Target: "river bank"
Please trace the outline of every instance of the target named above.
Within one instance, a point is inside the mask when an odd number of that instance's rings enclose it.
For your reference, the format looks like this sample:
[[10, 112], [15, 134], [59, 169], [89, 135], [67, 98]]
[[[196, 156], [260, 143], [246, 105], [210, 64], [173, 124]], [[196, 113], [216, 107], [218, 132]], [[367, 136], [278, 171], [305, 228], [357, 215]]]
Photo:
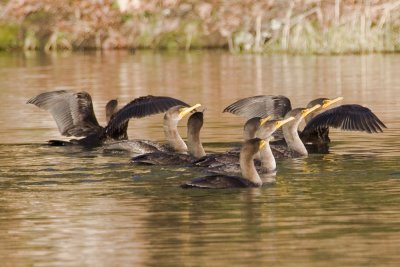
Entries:
[[128, 0], [77, 1], [73, 0], [22, 0], [20, 1], [0, 1], [0, 49], [5, 50], [17, 49], [50, 51], [54, 50], [111, 49], [164, 49], [181, 50], [215, 48], [228, 49], [232, 52], [269, 53], [322, 54], [369, 53], [378, 52], [396, 52], [400, 50], [400, 1], [390, 1], [374, 0], [368, 1], [342, 0], [322, 1], [318, 0], [304, 1], [257, 1], [251, 0], [207, 1], [174, 0], [152, 1]]

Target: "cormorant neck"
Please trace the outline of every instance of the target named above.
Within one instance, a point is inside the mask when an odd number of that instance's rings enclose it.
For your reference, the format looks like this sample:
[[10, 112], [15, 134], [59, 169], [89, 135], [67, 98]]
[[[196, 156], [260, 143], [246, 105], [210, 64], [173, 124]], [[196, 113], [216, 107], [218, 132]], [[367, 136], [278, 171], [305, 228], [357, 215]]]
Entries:
[[261, 165], [264, 170], [264, 172], [270, 173], [275, 172], [276, 168], [276, 161], [274, 156], [270, 147], [270, 146], [268, 139], [264, 147], [260, 149], [260, 153]]
[[320, 109], [316, 110], [318, 111], [314, 111], [309, 114], [304, 118], [305, 122], [306, 126], [310, 120], [311, 121], [314, 117], [320, 113]]
[[171, 120], [165, 117], [164, 118], [163, 127], [165, 136], [170, 145], [171, 145], [176, 152], [187, 152], [187, 147], [185, 143], [179, 134], [177, 127], [179, 120]]
[[200, 158], [206, 155], [200, 139], [200, 134], [199, 130], [193, 129], [189, 127], [188, 128], [187, 132], [188, 142], [188, 146], [189, 154], [194, 157], [196, 158]]
[[259, 175], [256, 170], [253, 159], [254, 159], [254, 155], [250, 155], [241, 151], [240, 156], [240, 165], [243, 178], [244, 178], [256, 184], [261, 186], [262, 185], [262, 181]]
[[244, 141], [246, 141], [252, 139], [256, 137], [256, 131], [248, 130], [245, 129], [243, 133], [243, 137]]
[[298, 132], [298, 127], [301, 121], [301, 119], [297, 119], [292, 122], [293, 123], [288, 123], [282, 126], [284, 137], [288, 146], [293, 152], [297, 153], [302, 156], [307, 156], [308, 154], [306, 148], [300, 138]]

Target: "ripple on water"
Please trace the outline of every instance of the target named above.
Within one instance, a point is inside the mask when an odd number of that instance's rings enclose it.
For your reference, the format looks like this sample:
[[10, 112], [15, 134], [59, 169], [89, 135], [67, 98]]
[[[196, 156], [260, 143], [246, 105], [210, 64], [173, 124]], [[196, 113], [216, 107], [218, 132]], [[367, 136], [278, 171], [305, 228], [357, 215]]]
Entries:
[[[0, 72], [0, 95], [4, 101], [0, 107], [0, 227], [0, 258], [3, 266], [37, 265], [42, 266], [106, 266], [123, 265], [146, 266], [225, 266], [229, 265], [322, 266], [397, 266], [400, 261], [400, 196], [399, 175], [400, 149], [400, 125], [398, 91], [400, 80], [398, 73], [400, 55], [384, 55], [329, 57], [303, 57], [279, 55], [264, 56], [256, 55], [238, 56], [216, 52], [175, 54], [138, 52], [134, 55], [109, 51], [102, 53], [0, 56], [5, 67]], [[105, 120], [103, 108], [108, 99], [117, 97], [122, 104], [137, 96], [150, 94], [176, 96], [189, 103], [202, 103], [206, 108], [202, 139], [207, 151], [222, 151], [241, 144], [243, 119], [221, 112], [225, 106], [242, 97], [263, 94], [280, 94], [290, 96], [294, 107], [303, 106], [311, 99], [323, 96], [344, 96], [344, 103], [358, 103], [369, 107], [389, 126], [382, 134], [346, 133], [332, 130], [330, 154], [314, 154], [306, 158], [278, 160], [278, 173], [273, 183], [258, 189], [206, 190], [182, 190], [178, 184], [203, 174], [199, 170], [153, 166], [134, 166], [129, 164], [129, 154], [105, 154], [98, 150], [87, 150], [76, 147], [51, 147], [44, 145], [47, 140], [61, 138], [50, 114], [26, 104], [27, 99], [41, 92], [58, 89], [88, 90], [92, 96], [96, 115], [102, 125]], [[131, 138], [144, 137], [154, 140], [163, 140], [162, 114], [147, 119], [131, 121], [129, 134]], [[179, 130], [185, 137], [184, 120], [180, 124]]]

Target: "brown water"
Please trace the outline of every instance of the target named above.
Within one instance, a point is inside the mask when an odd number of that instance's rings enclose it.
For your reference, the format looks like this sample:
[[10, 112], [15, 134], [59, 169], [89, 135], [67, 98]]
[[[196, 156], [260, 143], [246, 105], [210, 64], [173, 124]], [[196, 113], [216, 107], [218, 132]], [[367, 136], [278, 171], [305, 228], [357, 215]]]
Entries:
[[[269, 55], [232, 55], [221, 52], [165, 53], [140, 52], [135, 54], [124, 52], [43, 55], [35, 54], [0, 54], [0, 211], [0, 266], [229, 266], [398, 266], [400, 259], [400, 74], [400, 55], [342, 56], [338, 57]], [[123, 104], [138, 96], [150, 94], [174, 96], [190, 104], [201, 103], [207, 108], [202, 136], [207, 150], [222, 150], [232, 142], [240, 142], [243, 119], [220, 112], [225, 106], [242, 97], [259, 94], [282, 94], [291, 98], [293, 106], [305, 106], [312, 98], [344, 96], [344, 103], [356, 103], [367, 106], [375, 112], [389, 128], [382, 134], [332, 132], [330, 155], [311, 155], [307, 158], [280, 160], [275, 184], [256, 189], [213, 191], [182, 190], [177, 185], [200, 174], [184, 168], [131, 167], [128, 155], [106, 155], [97, 150], [88, 151], [73, 147], [55, 148], [42, 145], [48, 140], [60, 138], [56, 125], [48, 113], [25, 102], [41, 92], [59, 89], [86, 90], [92, 95], [97, 116], [100, 122], [105, 122], [104, 106], [108, 99], [117, 97]], [[147, 119], [131, 121], [129, 134], [131, 138], [164, 139], [160, 125], [162, 114]], [[183, 137], [186, 121], [181, 121]]]

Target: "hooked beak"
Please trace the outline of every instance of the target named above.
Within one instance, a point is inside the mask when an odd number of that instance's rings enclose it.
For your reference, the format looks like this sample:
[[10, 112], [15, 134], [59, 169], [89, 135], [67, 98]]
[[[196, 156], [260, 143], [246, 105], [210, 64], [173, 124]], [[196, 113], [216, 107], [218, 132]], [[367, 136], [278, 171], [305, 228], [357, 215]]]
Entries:
[[201, 104], [196, 104], [196, 105], [189, 107], [187, 107], [179, 109], [179, 120], [181, 119], [192, 111], [201, 106]]
[[312, 112], [321, 107], [321, 105], [319, 104], [315, 105], [314, 107], [303, 110], [301, 115], [303, 119], [305, 117]]
[[261, 126], [266, 123], [266, 122], [272, 118], [272, 116], [270, 115], [260, 120], [260, 126]]
[[280, 128], [282, 126], [288, 122], [289, 122], [295, 119], [294, 117], [290, 117], [284, 120], [282, 120], [275, 122], [275, 125], [276, 129]]
[[337, 97], [337, 98], [330, 100], [324, 100], [322, 106], [322, 108], [326, 108], [335, 103], [339, 101], [343, 100], [343, 97]]

